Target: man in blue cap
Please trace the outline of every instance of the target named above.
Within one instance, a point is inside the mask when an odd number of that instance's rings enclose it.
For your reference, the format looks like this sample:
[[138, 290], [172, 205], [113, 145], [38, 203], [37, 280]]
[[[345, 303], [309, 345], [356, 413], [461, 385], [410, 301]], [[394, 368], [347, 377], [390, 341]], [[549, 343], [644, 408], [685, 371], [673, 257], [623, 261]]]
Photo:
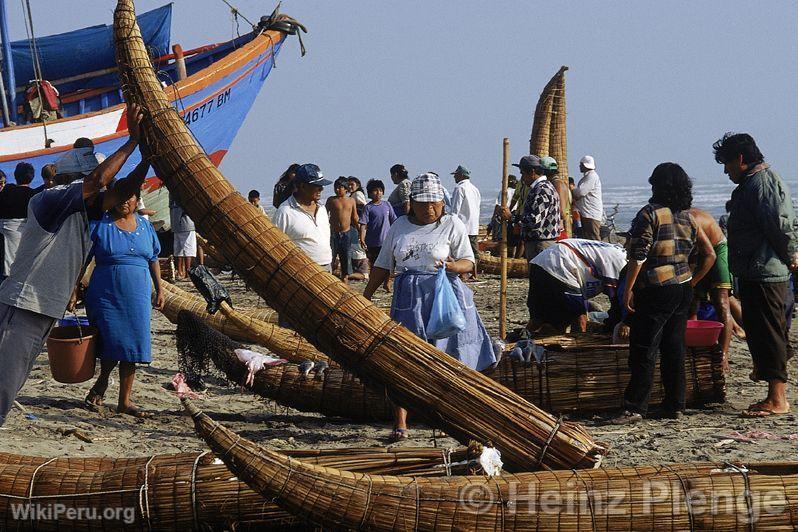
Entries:
[[331, 184], [329, 180], [325, 179], [319, 167], [314, 164], [304, 164], [298, 167], [294, 180], [295, 188], [293, 195], [278, 208], [274, 216], [273, 222], [280, 229], [301, 249], [306, 253], [311, 260], [329, 271], [332, 260], [332, 251], [330, 245], [330, 225], [327, 211], [324, 205], [319, 203], [324, 186]]

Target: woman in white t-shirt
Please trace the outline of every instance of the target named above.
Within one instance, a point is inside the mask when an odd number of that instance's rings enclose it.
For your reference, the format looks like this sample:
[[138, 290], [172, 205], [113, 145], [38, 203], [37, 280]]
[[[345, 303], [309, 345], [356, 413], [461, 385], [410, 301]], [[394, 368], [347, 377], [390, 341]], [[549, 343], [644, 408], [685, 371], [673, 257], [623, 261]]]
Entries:
[[[364, 294], [369, 300], [375, 291], [389, 278], [391, 271], [396, 272], [390, 316], [396, 321], [424, 340], [435, 291], [435, 275], [439, 267], [444, 267], [466, 318], [466, 328], [460, 333], [448, 338], [431, 341], [435, 346], [471, 368], [481, 372], [496, 362], [490, 338], [476, 310], [473, 300], [473, 292], [459, 279], [459, 274], [471, 272], [474, 266], [474, 258], [465, 225], [458, 217], [444, 214], [444, 190], [437, 175], [428, 172], [417, 177], [411, 184], [409, 215], [397, 219], [390, 228], [371, 272]], [[391, 437], [392, 442], [407, 438], [406, 410], [398, 407], [395, 412], [395, 427]]]

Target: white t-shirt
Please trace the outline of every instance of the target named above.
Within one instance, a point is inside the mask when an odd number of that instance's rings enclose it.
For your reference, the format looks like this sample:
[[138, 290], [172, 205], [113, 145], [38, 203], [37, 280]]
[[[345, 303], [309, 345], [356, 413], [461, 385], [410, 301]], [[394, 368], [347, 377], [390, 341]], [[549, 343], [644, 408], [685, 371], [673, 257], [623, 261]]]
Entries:
[[326, 208], [320, 203], [317, 207], [315, 218], [300, 207], [292, 195], [280, 205], [274, 216], [273, 223], [281, 230], [299, 247], [304, 251], [313, 262], [323, 266], [331, 264], [332, 260], [332, 253], [330, 245], [330, 226]]
[[478, 189], [472, 184], [470, 179], [464, 179], [455, 186], [452, 196], [452, 208], [451, 212], [459, 217], [464, 222], [468, 235], [478, 235], [479, 231], [479, 219], [481, 199], [481, 195]]
[[[626, 252], [620, 245], [597, 241], [581, 239], [564, 239], [551, 246], [543, 251], [530, 261], [544, 270], [576, 291], [584, 290], [585, 295], [589, 298], [601, 293], [604, 285], [617, 286], [618, 281], [621, 271], [627, 263]], [[586, 260], [587, 264], [572, 250], [576, 249]]]
[[458, 217], [451, 215], [444, 215], [439, 222], [421, 226], [410, 222], [407, 216], [398, 218], [390, 228], [384, 241], [379, 255], [374, 265], [383, 269], [403, 272], [408, 270], [432, 272], [436, 271], [435, 261], [451, 259], [455, 260], [466, 259], [475, 262], [465, 226]]
[[[514, 196], [515, 188], [509, 188], [509, 186], [506, 192], [507, 200], [506, 205], [509, 209], [510, 204], [511, 204], [513, 196]], [[496, 205], [501, 205], [501, 190], [497, 196]]]

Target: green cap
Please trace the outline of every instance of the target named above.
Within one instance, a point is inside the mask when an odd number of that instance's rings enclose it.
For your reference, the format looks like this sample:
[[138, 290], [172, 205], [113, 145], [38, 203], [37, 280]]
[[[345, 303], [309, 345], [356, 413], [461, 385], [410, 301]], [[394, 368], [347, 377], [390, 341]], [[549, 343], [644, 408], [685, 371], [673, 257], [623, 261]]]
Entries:
[[558, 170], [558, 163], [552, 156], [547, 156], [542, 158], [540, 162], [541, 166], [544, 170], [550, 170], [548, 171]]
[[458, 165], [458, 166], [455, 171], [450, 174], [453, 175], [460, 175], [464, 177], [470, 178], [470, 173], [469, 169], [462, 165]]

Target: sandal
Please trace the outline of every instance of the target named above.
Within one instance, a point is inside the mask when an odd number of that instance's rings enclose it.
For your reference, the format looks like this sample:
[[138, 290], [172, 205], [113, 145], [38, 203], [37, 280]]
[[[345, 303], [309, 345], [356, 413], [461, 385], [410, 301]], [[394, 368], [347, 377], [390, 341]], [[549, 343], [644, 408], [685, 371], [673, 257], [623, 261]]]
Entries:
[[396, 443], [400, 441], [409, 439], [409, 433], [407, 429], [395, 428], [391, 433], [388, 438], [389, 443]]
[[785, 415], [790, 413], [789, 409], [784, 412], [777, 412], [769, 408], [762, 406], [759, 407], [742, 411], [741, 416], [745, 418], [764, 418]]
[[122, 410], [117, 410], [117, 413], [123, 415], [129, 415], [135, 418], [140, 419], [147, 419], [153, 417], [153, 413], [144, 411], [140, 409], [136, 406], [131, 406], [126, 409]]

